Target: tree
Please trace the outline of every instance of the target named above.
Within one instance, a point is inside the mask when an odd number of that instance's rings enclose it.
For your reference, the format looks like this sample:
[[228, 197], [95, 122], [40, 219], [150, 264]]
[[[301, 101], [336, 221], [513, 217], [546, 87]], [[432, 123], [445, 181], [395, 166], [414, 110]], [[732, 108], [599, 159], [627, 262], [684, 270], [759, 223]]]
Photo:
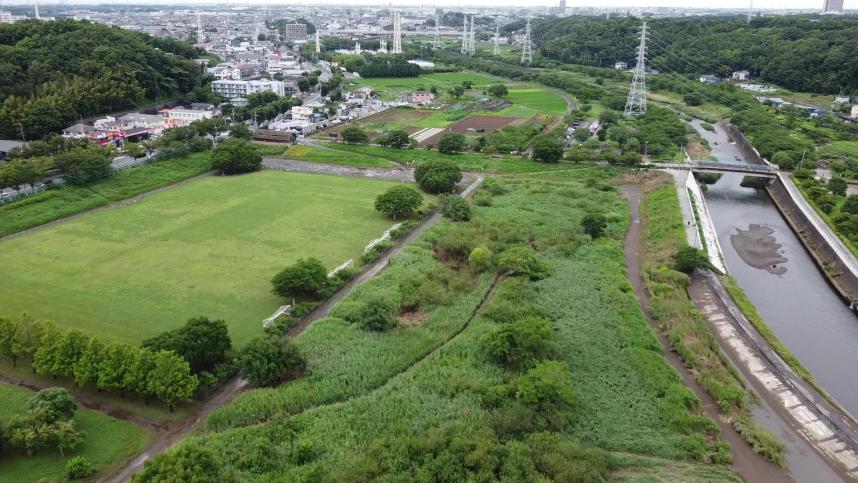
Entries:
[[47, 322], [44, 326], [39, 342], [34, 354], [32, 366], [35, 372], [41, 374], [52, 374], [58, 351], [58, 344], [61, 337], [61, 333], [52, 322]]
[[847, 213], [854, 215], [858, 215], [858, 195], [848, 195], [846, 199], [841, 207], [841, 211]]
[[453, 132], [447, 132], [438, 140], [437, 148], [439, 152], [447, 154], [455, 154], [464, 150], [467, 145], [467, 140], [464, 135]]
[[537, 419], [537, 428], [543, 429], [560, 430], [568, 421], [575, 402], [575, 394], [571, 384], [572, 375], [568, 365], [564, 362], [550, 360], [539, 363], [516, 381], [516, 398], [522, 404], [532, 410]]
[[74, 369], [75, 365], [87, 347], [88, 343], [88, 337], [78, 330], [74, 329], [63, 334], [58, 341], [56, 355], [50, 373], [57, 375], [63, 375], [69, 377], [74, 377]]
[[190, 366], [187, 361], [174, 353], [162, 351], [155, 354], [154, 368], [149, 374], [147, 386], [150, 393], [169, 406], [170, 411], [173, 411], [177, 401], [185, 400], [191, 398], [198, 385], [198, 380], [190, 371]]
[[74, 365], [73, 369], [75, 382], [80, 387], [96, 383], [99, 377], [99, 373], [105, 351], [105, 345], [99, 338], [90, 337], [86, 347]]
[[241, 376], [259, 387], [271, 385], [279, 381], [285, 373], [303, 371], [307, 365], [297, 348], [284, 337], [260, 337], [253, 340], [242, 350], [238, 358], [238, 362]]
[[454, 86], [454, 87], [449, 88], [448, 93], [458, 99], [465, 93], [465, 89], [461, 86]]
[[149, 375], [154, 371], [156, 363], [156, 353], [149, 350], [139, 350], [130, 365], [129, 369], [125, 372], [122, 386], [134, 391], [144, 398], [144, 404], [148, 404], [151, 397], [157, 396], [153, 391], [153, 387], [149, 383]]
[[581, 225], [583, 231], [593, 239], [601, 238], [607, 226], [607, 221], [604, 215], [596, 213], [589, 213], [582, 218]]
[[409, 136], [404, 130], [394, 130], [388, 132], [378, 140], [378, 143], [383, 146], [401, 149], [408, 147], [412, 141]]
[[502, 84], [498, 84], [487, 87], [487, 93], [494, 97], [503, 97], [508, 94], [508, 90], [506, 86]]
[[394, 219], [407, 218], [413, 215], [423, 202], [422, 195], [408, 185], [398, 185], [390, 188], [382, 194], [378, 195], [375, 201], [375, 209], [380, 212]]
[[462, 87], [467, 90], [472, 89], [473, 85], [473, 83], [472, 81], [464, 80], [466, 81], [462, 81]]
[[146, 155], [144, 148], [140, 145], [142, 144], [131, 142], [126, 143], [124, 148], [126, 155], [136, 159], [140, 158]]
[[687, 94], [683, 95], [683, 101], [686, 105], [691, 106], [697, 106], [701, 105], [705, 102], [705, 98], [700, 94], [692, 92]]
[[146, 461], [143, 470], [133, 476], [133, 482], [140, 483], [178, 482], [197, 483], [218, 482], [223, 481], [223, 468], [220, 460], [210, 450], [202, 448], [198, 443], [186, 442], [177, 448], [158, 455]]
[[51, 423], [58, 421], [62, 421], [71, 420], [74, 416], [77, 409], [76, 404], [66, 389], [58, 387], [53, 387], [40, 390], [34, 397], [28, 400], [24, 407], [24, 411], [29, 412], [40, 410], [44, 410], [44, 421]]
[[25, 449], [28, 455], [31, 455], [38, 450], [51, 445], [55, 440], [55, 424], [48, 421], [47, 410], [43, 407], [24, 412], [24, 413], [11, 418], [6, 425], [5, 432], [9, 442], [13, 446]]
[[242, 123], [235, 123], [230, 125], [229, 132], [230, 137], [237, 139], [244, 139], [248, 140], [251, 138], [252, 134], [248, 126]]
[[124, 343], [112, 342], [105, 347], [99, 370], [98, 379], [96, 382], [99, 389], [106, 390], [116, 389], [120, 390], [120, 395], [124, 397], [127, 386], [126, 373], [129, 371], [139, 349]]
[[518, 245], [509, 248], [500, 254], [498, 261], [499, 268], [514, 275], [523, 275], [528, 277], [532, 280], [538, 280], [543, 279], [550, 275], [551, 269], [550, 265], [546, 262], [538, 258], [536, 252], [528, 246]]
[[229, 139], [222, 142], [212, 150], [212, 167], [218, 170], [223, 174], [229, 175], [250, 172], [260, 170], [262, 163], [262, 157], [254, 146], [244, 139]]
[[302, 92], [308, 92], [311, 88], [310, 82], [309, 81], [306, 77], [302, 77], [297, 81], [297, 85], [298, 89]]
[[272, 279], [273, 293], [282, 297], [317, 298], [323, 294], [329, 285], [327, 270], [321, 261], [313, 257], [298, 259], [294, 264], [285, 268]]
[[446, 160], [429, 160], [417, 166], [414, 173], [415, 179], [419, 186], [427, 192], [435, 194], [452, 192], [455, 188], [456, 184], [462, 179], [462, 174], [461, 170], [456, 163]]
[[73, 421], [67, 420], [62, 421], [58, 421], [53, 429], [52, 437], [56, 445], [60, 452], [61, 457], [64, 457], [64, 450], [71, 450], [79, 446], [83, 439], [83, 434], [77, 430]]
[[841, 176], [833, 176], [828, 182], [828, 187], [832, 194], [836, 196], [845, 196], [848, 186], [846, 179]]
[[74, 185], [85, 185], [112, 175], [113, 171], [111, 163], [112, 154], [110, 150], [93, 146], [88, 146], [71, 149], [54, 155], [54, 162], [63, 174], [67, 182]]
[[25, 354], [24, 350], [23, 339], [24, 335], [22, 331], [21, 323], [4, 317], [0, 317], [0, 355], [4, 356], [11, 360], [14, 368], [18, 358]]
[[688, 245], [684, 245], [676, 251], [673, 257], [674, 267], [677, 270], [689, 274], [693, 272], [697, 269], [710, 268], [711, 265], [707, 256], [703, 251], [695, 248]]
[[493, 269], [494, 265], [493, 254], [489, 248], [482, 246], [473, 249], [468, 258], [468, 263], [471, 268], [478, 273], [487, 272]]
[[462, 197], [455, 195], [443, 195], [441, 199], [442, 203], [442, 214], [453, 221], [461, 222], [464, 221], [469, 221], [471, 217], [471, 208], [467, 201]]
[[206, 370], [210, 371], [217, 364], [226, 360], [228, 352], [232, 346], [226, 323], [222, 320], [211, 320], [205, 317], [196, 317], [188, 320], [183, 327], [163, 333], [143, 341], [142, 346], [154, 352], [163, 351], [172, 351], [188, 361], [194, 373], [198, 373]]
[[551, 323], [543, 319], [532, 317], [515, 322], [500, 324], [495, 326], [480, 338], [480, 344], [482, 349], [491, 360], [510, 369], [524, 369], [532, 366], [538, 361], [552, 357], [559, 353], [559, 348], [553, 340], [553, 331]]
[[368, 136], [364, 130], [356, 126], [347, 126], [341, 131], [340, 136], [344, 142], [351, 144], [366, 144], [368, 141]]
[[560, 140], [549, 136], [538, 136], [533, 142], [532, 146], [533, 150], [533, 158], [538, 161], [548, 163], [556, 163], [563, 157], [563, 145]]
[[575, 129], [574, 134], [575, 139], [580, 142], [583, 142], [590, 138], [591, 134], [589, 129], [586, 127], [580, 127]]

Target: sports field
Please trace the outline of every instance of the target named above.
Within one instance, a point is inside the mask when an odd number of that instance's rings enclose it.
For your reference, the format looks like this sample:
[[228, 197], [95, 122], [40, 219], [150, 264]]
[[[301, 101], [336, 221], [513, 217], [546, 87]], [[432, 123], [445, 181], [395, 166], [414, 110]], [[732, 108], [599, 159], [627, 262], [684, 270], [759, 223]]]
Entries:
[[[78, 429], [85, 433], [82, 444], [72, 452], [66, 452], [66, 457], [83, 455], [99, 470], [103, 470], [121, 460], [132, 456], [143, 449], [148, 439], [146, 431], [134, 425], [79, 406], [74, 419]], [[10, 448], [5, 443], [0, 456], [0, 481], [9, 482], [56, 481], [65, 481], [63, 476], [65, 461], [56, 449], [41, 449], [32, 456], [27, 456], [24, 451]], [[4, 383], [0, 384], [0, 425], [4, 425], [14, 416], [22, 411], [27, 400], [35, 395], [34, 392]]]
[[269, 293], [272, 275], [300, 257], [315, 256], [332, 268], [349, 258], [358, 259], [365, 245], [393, 224], [373, 209], [374, 198], [395, 183], [343, 177], [265, 171], [236, 177], [210, 177], [156, 194], [131, 205], [102, 211], [0, 242], [0, 265], [3, 269], [0, 298], [3, 315], [17, 316], [23, 312], [69, 327], [77, 327], [89, 333], [133, 343], [184, 323], [189, 318], [202, 315], [226, 320], [236, 346], [261, 333], [261, 321], [285, 301]]

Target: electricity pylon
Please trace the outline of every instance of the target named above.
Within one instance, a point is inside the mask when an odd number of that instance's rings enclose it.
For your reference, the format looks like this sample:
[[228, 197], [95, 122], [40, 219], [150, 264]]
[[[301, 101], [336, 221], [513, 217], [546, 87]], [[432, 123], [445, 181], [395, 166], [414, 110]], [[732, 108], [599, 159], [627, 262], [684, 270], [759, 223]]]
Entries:
[[643, 22], [641, 30], [640, 43], [638, 48], [636, 64], [634, 70], [634, 75], [630, 87], [624, 112], [624, 117], [628, 118], [640, 115], [646, 113], [646, 84], [645, 80], [646, 72], [646, 51], [647, 29], [647, 23]]

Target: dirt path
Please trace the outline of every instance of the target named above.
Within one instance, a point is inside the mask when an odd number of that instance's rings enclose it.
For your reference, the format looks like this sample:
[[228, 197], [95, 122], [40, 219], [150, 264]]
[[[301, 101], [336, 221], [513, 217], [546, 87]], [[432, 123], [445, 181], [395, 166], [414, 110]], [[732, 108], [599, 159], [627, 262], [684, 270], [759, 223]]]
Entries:
[[[793, 481], [788, 473], [755, 453], [730, 424], [722, 419], [717, 406], [713, 399], [698, 383], [676, 353], [666, 349], [663, 353], [666, 359], [679, 374], [685, 385], [691, 389], [700, 400], [704, 414], [717, 423], [721, 432], [721, 438], [730, 444], [734, 470], [746, 481], [765, 483], [787, 481]], [[633, 287], [634, 293], [649, 324], [665, 349], [670, 347], [669, 342], [659, 330], [657, 324], [652, 315], [648, 296], [644, 288], [641, 273], [641, 252], [643, 244], [640, 217], [641, 185], [626, 184], [622, 186], [622, 192], [630, 204], [630, 224], [624, 243], [624, 253], [628, 278]]]

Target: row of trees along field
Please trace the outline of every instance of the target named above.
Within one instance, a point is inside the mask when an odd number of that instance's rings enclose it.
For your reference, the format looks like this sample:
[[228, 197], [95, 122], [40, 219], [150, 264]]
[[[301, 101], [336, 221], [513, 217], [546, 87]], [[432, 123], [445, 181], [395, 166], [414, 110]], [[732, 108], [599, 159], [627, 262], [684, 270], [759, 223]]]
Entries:
[[28, 139], [41, 138], [44, 134], [62, 129], [81, 118], [135, 107], [148, 100], [163, 99], [190, 92], [201, 84], [203, 75], [199, 65], [192, 60], [204, 54], [189, 45], [170, 39], [159, 39], [145, 34], [83, 21], [62, 20], [53, 22], [25, 21], [0, 25], [0, 138], [20, 138], [22, 129]]
[[[790, 89], [826, 93], [858, 93], [858, 50], [854, 46], [854, 32], [858, 24], [858, 19], [823, 17], [760, 17], [747, 22], [744, 16], [729, 17], [681, 18], [650, 19], [649, 24], [650, 37], [649, 52], [653, 65], [662, 64], [679, 73], [699, 74], [712, 73], [724, 76], [735, 70], [749, 70], [754, 76]], [[565, 17], [534, 20], [533, 38], [543, 56], [558, 62], [596, 66], [612, 66], [615, 61], [624, 61], [633, 66], [641, 19], [634, 18], [605, 19], [589, 17]]]

